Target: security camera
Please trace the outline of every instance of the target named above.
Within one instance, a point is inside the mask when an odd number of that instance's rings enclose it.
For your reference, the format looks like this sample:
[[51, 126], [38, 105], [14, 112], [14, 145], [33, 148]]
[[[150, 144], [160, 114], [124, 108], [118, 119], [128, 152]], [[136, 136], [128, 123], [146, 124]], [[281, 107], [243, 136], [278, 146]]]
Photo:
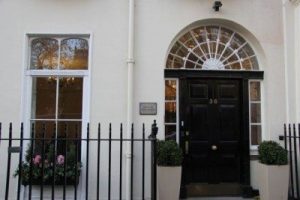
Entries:
[[222, 7], [222, 2], [220, 1], [215, 1], [213, 7], [213, 8], [215, 11], [219, 11], [220, 7]]

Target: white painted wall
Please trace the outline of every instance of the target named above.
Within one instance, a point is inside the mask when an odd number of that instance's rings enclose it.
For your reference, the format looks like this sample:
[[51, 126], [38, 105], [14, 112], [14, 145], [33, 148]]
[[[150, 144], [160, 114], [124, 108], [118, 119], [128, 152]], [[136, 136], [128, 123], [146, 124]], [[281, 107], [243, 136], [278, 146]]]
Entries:
[[[201, 22], [213, 22], [205, 19], [221, 19], [214, 22], [223, 23], [238, 32], [248, 39], [258, 55], [261, 69], [265, 71], [264, 88], [264, 106], [265, 116], [264, 139], [277, 139], [282, 132], [282, 125], [287, 120], [286, 103], [286, 83], [284, 54], [283, 12], [281, 0], [225, 0], [219, 13], [212, 11], [212, 0], [137, 0], [136, 4], [135, 35], [135, 54], [134, 81], [133, 120], [136, 124], [136, 130], [140, 130], [142, 121], [147, 125], [146, 129], [149, 134], [151, 122], [156, 118], [159, 129], [159, 138], [164, 138], [164, 70], [167, 52], [172, 42], [184, 28], [190, 25], [201, 25]], [[10, 121], [17, 123], [24, 120], [22, 111], [22, 95], [24, 88], [22, 80], [26, 62], [24, 51], [26, 45], [24, 37], [26, 33], [91, 33], [93, 37], [91, 57], [90, 110], [91, 134], [95, 136], [97, 122], [102, 122], [103, 130], [107, 130], [109, 121], [116, 125], [126, 121], [127, 111], [127, 66], [126, 68], [128, 29], [128, 1], [110, 0], [53, 0], [49, 1], [31, 0], [0, 0], [0, 45], [0, 78], [1, 82], [0, 89], [0, 120], [6, 124]], [[154, 116], [139, 116], [139, 102], [158, 102], [158, 114]], [[287, 74], [289, 91], [296, 91], [295, 80], [295, 70], [290, 67]], [[293, 42], [294, 35], [288, 35], [287, 49], [295, 48]], [[290, 114], [294, 111], [295, 100], [288, 100]], [[295, 59], [288, 56], [287, 66], [294, 66]], [[293, 23], [288, 20], [287, 34], [293, 29]], [[115, 125], [112, 131], [114, 135], [118, 135], [118, 129]], [[4, 180], [0, 180], [0, 194], [3, 190]], [[135, 188], [140, 188], [140, 182], [135, 180]], [[91, 150], [91, 158], [95, 158], [95, 151]], [[0, 178], [5, 174], [4, 170], [0, 170]], [[141, 132], [137, 132], [135, 137], [141, 137]], [[116, 174], [118, 169], [114, 167], [112, 172]], [[293, 18], [288, 11], [287, 19]], [[6, 151], [1, 143], [1, 152]], [[296, 98], [289, 92], [291, 99]], [[107, 136], [107, 132], [103, 132], [103, 137]], [[105, 173], [105, 168], [101, 168], [102, 172]], [[113, 193], [117, 193], [116, 187]], [[101, 195], [105, 193], [103, 188]], [[255, 180], [254, 173], [252, 180]], [[134, 194], [139, 195], [140, 191]], [[91, 184], [95, 183], [91, 179]], [[297, 114], [299, 120], [300, 114]]]

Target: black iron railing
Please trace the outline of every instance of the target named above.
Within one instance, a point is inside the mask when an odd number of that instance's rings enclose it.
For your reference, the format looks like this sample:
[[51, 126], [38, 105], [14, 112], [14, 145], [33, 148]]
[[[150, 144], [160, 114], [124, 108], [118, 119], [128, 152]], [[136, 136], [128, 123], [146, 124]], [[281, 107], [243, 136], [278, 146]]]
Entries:
[[279, 139], [284, 141], [284, 148], [288, 151], [288, 155], [290, 170], [290, 174], [289, 195], [289, 199], [292, 200], [299, 200], [300, 198], [299, 178], [299, 172], [298, 172], [300, 165], [299, 163], [300, 159], [299, 160], [300, 152], [300, 124], [284, 124], [284, 135], [279, 136]]
[[[67, 185], [72, 185], [74, 192], [72, 198], [79, 199], [79, 194], [82, 196], [78, 187], [79, 180], [83, 180], [80, 184], [84, 184], [84, 199], [89, 199], [90, 194], [94, 193], [96, 199], [100, 199], [100, 188], [102, 183], [100, 169], [104, 165], [108, 166], [108, 170], [104, 173], [107, 178], [104, 185], [107, 186], [107, 199], [112, 199], [112, 162], [118, 160], [119, 175], [113, 174], [113, 177], [119, 176], [118, 186], [119, 194], [113, 194], [114, 198], [124, 199], [124, 195], [122, 191], [124, 188], [124, 148], [128, 144], [131, 155], [126, 156], [130, 158], [130, 195], [131, 199], [136, 198], [141, 199], [150, 198], [146, 195], [146, 191], [149, 191], [151, 200], [156, 200], [156, 137], [158, 129], [155, 120], [152, 126], [150, 137], [146, 138], [145, 124], [142, 125], [142, 129], [135, 135], [133, 123], [131, 127], [131, 138], [124, 138], [123, 133], [123, 124], [120, 125], [118, 137], [112, 131], [112, 126], [110, 123], [106, 134], [109, 137], [102, 137], [101, 126], [99, 122], [96, 134], [92, 134], [96, 138], [91, 138], [90, 124], [87, 124], [86, 133], [86, 139], [80, 136], [80, 128], [75, 124], [73, 128], [66, 124], [63, 129], [62, 137], [57, 137], [57, 128], [56, 124], [52, 127], [53, 131], [52, 137], [49, 137], [49, 131], [44, 123], [41, 128], [37, 129], [34, 123], [31, 126], [30, 137], [24, 137], [24, 127], [22, 122], [19, 133], [13, 132], [13, 127], [10, 122], [8, 133], [8, 137], [1, 138], [2, 132], [2, 127], [0, 122], [0, 153], [1, 157], [7, 153], [7, 160], [1, 160], [1, 163], [6, 163], [6, 175], [5, 189], [4, 194], [0, 194], [0, 199], [9, 200], [13, 195], [18, 200], [22, 198], [24, 187], [28, 190], [25, 198], [31, 200], [33, 193], [33, 187], [39, 187], [39, 198], [43, 200], [45, 189], [45, 185], [51, 186], [51, 199], [56, 199], [56, 188], [58, 184], [63, 188], [62, 193], [62, 199], [71, 198], [67, 196]], [[18, 194], [14, 195], [10, 194], [10, 191], [12, 175], [11, 170], [16, 170], [15, 175], [18, 179], [16, 190]], [[95, 151], [97, 156], [93, 158], [93, 162], [95, 171], [91, 172], [92, 168], [90, 167], [91, 161], [90, 159], [91, 145], [97, 146]], [[17, 166], [12, 166], [12, 154], [18, 154], [18, 162]], [[142, 187], [134, 188], [134, 180], [141, 178]], [[134, 162], [137, 157], [141, 158], [138, 169], [134, 169]], [[101, 157], [104, 153], [108, 158], [107, 163], [101, 163]], [[141, 170], [142, 177], [135, 175], [137, 170]], [[146, 173], [150, 173], [150, 180], [146, 180]], [[117, 144], [119, 152], [116, 155], [116, 149], [113, 149]], [[107, 147], [103, 153], [102, 143]], [[138, 197], [134, 196], [134, 192], [142, 195]], [[94, 174], [93, 179], [89, 180], [90, 174]], [[146, 160], [149, 159], [147, 163], [151, 165], [146, 168]], [[27, 149], [23, 148], [25, 143], [28, 144]], [[142, 190], [140, 192], [133, 191], [138, 188]], [[79, 179], [80, 176], [84, 176], [84, 179]], [[74, 130], [71, 134], [69, 130]], [[148, 152], [146, 147], [150, 147]], [[97, 184], [88, 184], [92, 182]], [[72, 138], [67, 136], [72, 135]], [[85, 173], [83, 175], [83, 168]]]

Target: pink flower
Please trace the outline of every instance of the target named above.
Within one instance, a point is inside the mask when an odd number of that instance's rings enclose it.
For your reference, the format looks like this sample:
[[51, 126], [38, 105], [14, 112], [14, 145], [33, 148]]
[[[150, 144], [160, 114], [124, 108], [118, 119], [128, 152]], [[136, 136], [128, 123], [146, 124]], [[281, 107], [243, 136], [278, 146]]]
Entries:
[[41, 156], [37, 154], [33, 159], [33, 163], [36, 165], [38, 165], [41, 161]]
[[61, 165], [64, 164], [64, 156], [63, 155], [59, 155], [57, 158], [57, 163]]

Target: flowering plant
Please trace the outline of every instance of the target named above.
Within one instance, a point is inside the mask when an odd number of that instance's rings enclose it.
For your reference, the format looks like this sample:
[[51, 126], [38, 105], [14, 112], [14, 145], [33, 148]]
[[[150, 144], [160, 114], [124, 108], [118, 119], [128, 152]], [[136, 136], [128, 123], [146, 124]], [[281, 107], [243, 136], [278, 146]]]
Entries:
[[54, 145], [52, 143], [48, 148], [48, 149], [45, 153], [44, 159], [42, 159], [42, 155], [39, 153], [35, 153], [31, 156], [31, 147], [29, 144], [26, 151], [25, 160], [21, 164], [21, 173], [19, 166], [16, 170], [13, 177], [17, 177], [20, 173], [22, 184], [26, 186], [26, 185], [30, 184], [30, 175], [32, 175], [31, 178], [32, 184], [39, 183], [42, 178], [44, 183], [52, 184], [54, 180], [56, 184], [63, 184], [66, 177], [67, 184], [76, 183], [80, 174], [82, 163], [76, 159], [76, 146], [73, 144], [69, 145], [67, 149], [67, 157], [62, 154], [55, 155]]

